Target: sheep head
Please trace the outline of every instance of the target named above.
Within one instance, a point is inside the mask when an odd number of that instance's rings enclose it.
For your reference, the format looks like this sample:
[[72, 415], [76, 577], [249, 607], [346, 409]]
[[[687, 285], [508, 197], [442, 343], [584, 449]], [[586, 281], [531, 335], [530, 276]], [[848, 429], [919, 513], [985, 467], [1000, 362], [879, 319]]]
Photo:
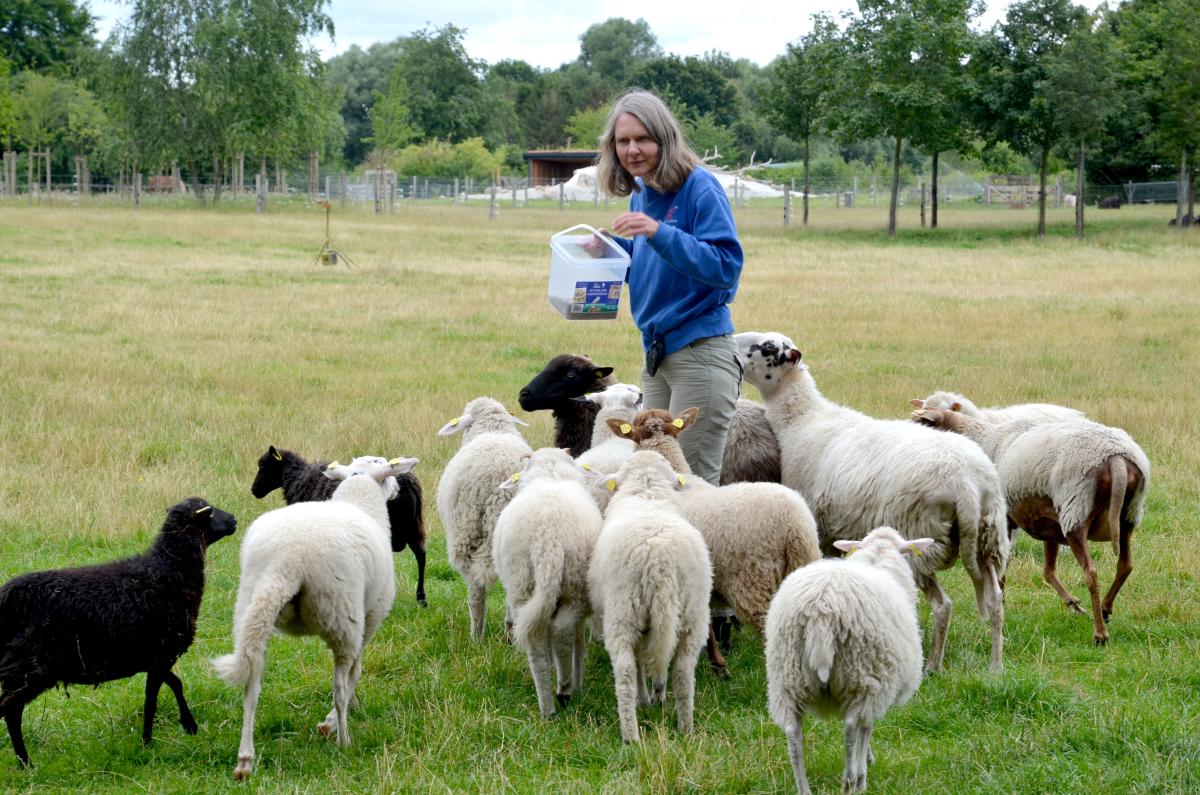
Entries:
[[639, 412], [631, 423], [616, 419], [608, 419], [608, 425], [617, 436], [630, 439], [638, 444], [646, 440], [659, 436], [675, 437], [682, 431], [696, 423], [700, 409], [693, 407], [684, 410], [678, 417], [674, 417], [667, 411], [660, 409], [650, 409]]
[[542, 371], [519, 391], [519, 404], [524, 411], [566, 408], [572, 399], [597, 391], [608, 385], [608, 379], [613, 371], [613, 367], [597, 365], [584, 355], [570, 354], [560, 354], [549, 361]]
[[801, 362], [802, 354], [791, 339], [779, 332], [743, 332], [733, 336], [738, 348], [738, 354], [743, 364], [746, 380], [762, 390], [770, 391], [779, 381], [784, 372], [802, 366]]

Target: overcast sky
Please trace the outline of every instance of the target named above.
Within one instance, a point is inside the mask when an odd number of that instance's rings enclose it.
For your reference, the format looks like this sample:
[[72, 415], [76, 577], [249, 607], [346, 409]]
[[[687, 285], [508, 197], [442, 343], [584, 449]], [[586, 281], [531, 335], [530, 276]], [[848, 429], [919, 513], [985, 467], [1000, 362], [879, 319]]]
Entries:
[[[321, 39], [313, 42], [326, 59], [356, 44], [364, 49], [374, 42], [389, 41], [429, 26], [440, 26], [451, 23], [466, 30], [465, 43], [470, 56], [492, 64], [505, 59], [521, 59], [537, 67], [555, 68], [579, 56], [579, 36], [591, 26], [613, 17], [646, 20], [664, 51], [686, 57], [716, 49], [763, 66], [785, 51], [786, 45], [809, 31], [811, 14], [821, 11], [835, 15], [857, 8], [855, 0], [804, 0], [800, 3], [776, 0], [691, 0], [685, 3], [630, 4], [591, 0], [446, 0], [430, 4], [388, 0], [333, 0], [328, 9], [336, 30], [335, 40]], [[115, 0], [92, 0], [87, 4], [98, 19], [99, 38], [105, 38], [115, 22], [128, 18], [129, 4]], [[977, 26], [988, 27], [1002, 18], [1008, 0], [992, 0]], [[1092, 9], [1100, 0], [1075, 0]]]

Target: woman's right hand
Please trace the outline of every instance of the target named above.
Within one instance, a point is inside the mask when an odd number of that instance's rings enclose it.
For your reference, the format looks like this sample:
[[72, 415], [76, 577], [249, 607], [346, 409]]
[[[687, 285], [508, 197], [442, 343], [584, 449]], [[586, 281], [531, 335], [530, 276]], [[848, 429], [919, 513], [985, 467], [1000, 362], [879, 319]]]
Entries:
[[601, 227], [594, 235], [580, 242], [580, 247], [585, 251], [593, 258], [601, 258], [607, 255], [611, 244], [602, 239], [601, 235], [609, 236], [607, 230]]

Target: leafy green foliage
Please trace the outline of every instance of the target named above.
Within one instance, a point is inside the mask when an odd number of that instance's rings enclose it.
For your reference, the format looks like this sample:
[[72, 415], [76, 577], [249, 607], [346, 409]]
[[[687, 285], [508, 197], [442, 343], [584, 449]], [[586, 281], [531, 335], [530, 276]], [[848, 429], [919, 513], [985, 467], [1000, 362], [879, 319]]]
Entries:
[[80, 50], [93, 45], [94, 20], [87, 6], [68, 0], [6, 0], [0, 7], [0, 57], [9, 61], [17, 70], [52, 71], [61, 75], [69, 72]]
[[395, 170], [399, 175], [438, 176], [450, 177], [469, 176], [476, 178], [490, 178], [503, 163], [502, 154], [494, 154], [487, 148], [483, 139], [477, 137], [456, 143], [435, 140], [427, 143], [406, 147], [391, 161]]
[[714, 123], [722, 127], [729, 127], [738, 118], [741, 108], [737, 89], [714, 64], [699, 58], [671, 55], [647, 61], [632, 70], [632, 83], [661, 95], [666, 95], [683, 104], [696, 116], [710, 116]]
[[662, 52], [656, 38], [645, 19], [639, 19], [635, 22], [617, 17], [590, 26], [580, 37], [581, 42], [579, 64], [592, 72], [600, 79], [615, 87], [624, 85], [639, 63], [658, 57]]

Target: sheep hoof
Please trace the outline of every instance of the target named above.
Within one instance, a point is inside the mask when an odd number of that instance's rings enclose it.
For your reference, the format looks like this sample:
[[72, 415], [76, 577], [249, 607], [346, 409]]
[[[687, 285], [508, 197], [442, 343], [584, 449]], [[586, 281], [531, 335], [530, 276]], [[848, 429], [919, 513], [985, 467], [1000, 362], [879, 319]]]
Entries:
[[424, 608], [428, 608], [428, 603], [425, 595], [423, 593], [417, 595], [417, 602], [420, 606]]
[[233, 777], [237, 781], [242, 781], [248, 779], [250, 776], [252, 768], [252, 763], [249, 761], [239, 761], [239, 762], [234, 771]]
[[731, 679], [731, 674], [727, 666], [723, 665], [712, 665], [712, 670], [715, 676], [720, 679]]
[[1096, 635], [1094, 638], [1094, 642], [1096, 646], [1103, 647], [1107, 645], [1108, 640], [1107, 636]]
[[570, 703], [571, 697], [571, 693], [560, 693], [556, 695], [556, 699], [557, 703], [560, 708], [564, 708]]
[[[181, 721], [181, 724], [186, 733], [190, 735], [194, 735], [198, 733], [198, 725], [194, 719], [185, 721]], [[145, 740], [149, 741], [148, 736]]]
[[323, 722], [317, 725], [318, 732], [325, 738], [328, 739], [336, 735], [335, 728], [331, 723]]
[[1082, 615], [1086, 615], [1086, 612], [1082, 608], [1080, 604], [1077, 600], [1072, 599], [1066, 603], [1067, 608], [1073, 612]]

